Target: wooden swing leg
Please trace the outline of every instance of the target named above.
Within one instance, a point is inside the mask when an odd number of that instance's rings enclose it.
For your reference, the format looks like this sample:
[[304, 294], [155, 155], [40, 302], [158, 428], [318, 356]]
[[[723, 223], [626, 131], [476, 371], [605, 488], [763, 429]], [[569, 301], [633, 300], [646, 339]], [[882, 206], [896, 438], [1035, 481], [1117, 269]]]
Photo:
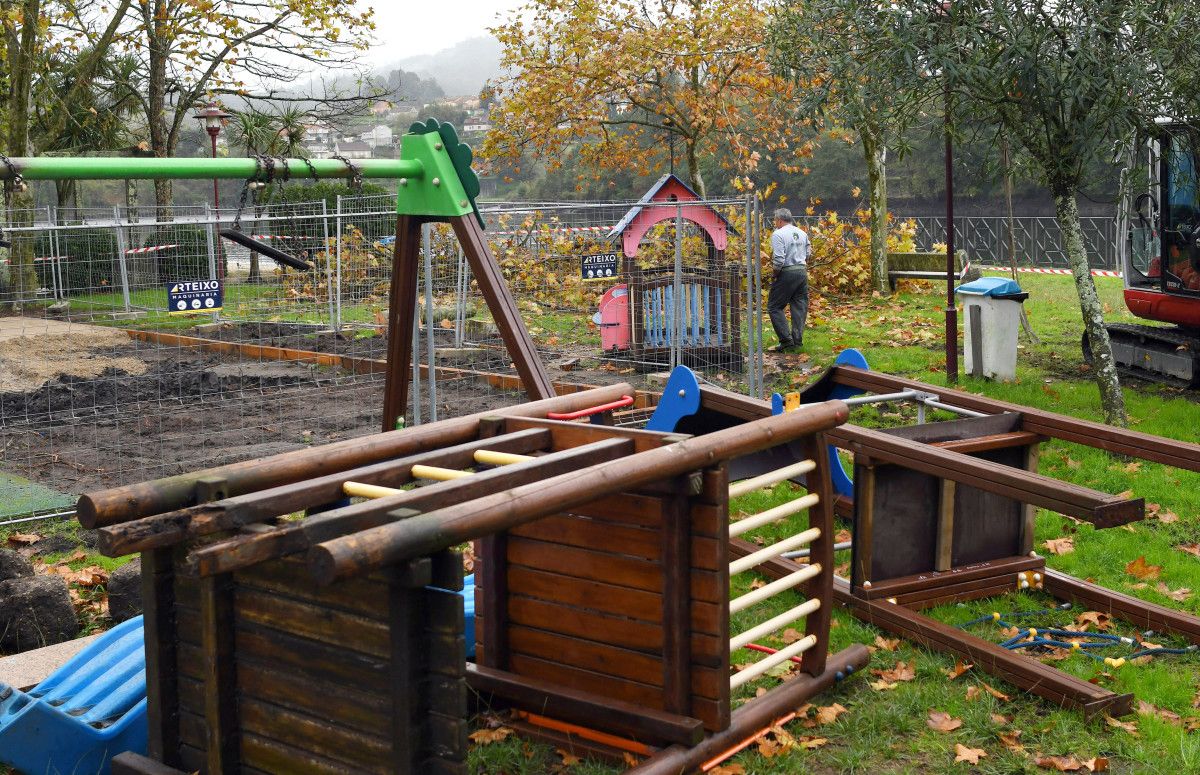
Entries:
[[422, 218], [401, 214], [397, 219], [393, 269], [390, 287], [387, 340], [387, 361], [382, 429], [386, 431], [395, 429], [397, 420], [406, 412], [409, 388], [409, 373], [416, 300]]

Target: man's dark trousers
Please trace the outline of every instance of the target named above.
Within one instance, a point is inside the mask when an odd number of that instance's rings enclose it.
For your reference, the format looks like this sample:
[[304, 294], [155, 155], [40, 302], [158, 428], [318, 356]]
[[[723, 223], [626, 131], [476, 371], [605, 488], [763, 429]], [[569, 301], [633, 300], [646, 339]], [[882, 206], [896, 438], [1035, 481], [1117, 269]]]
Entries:
[[[782, 346], [802, 346], [804, 329], [809, 303], [807, 267], [803, 265], [793, 265], [777, 271], [768, 293], [767, 308], [771, 322]], [[790, 306], [791, 315], [790, 333], [784, 310]]]

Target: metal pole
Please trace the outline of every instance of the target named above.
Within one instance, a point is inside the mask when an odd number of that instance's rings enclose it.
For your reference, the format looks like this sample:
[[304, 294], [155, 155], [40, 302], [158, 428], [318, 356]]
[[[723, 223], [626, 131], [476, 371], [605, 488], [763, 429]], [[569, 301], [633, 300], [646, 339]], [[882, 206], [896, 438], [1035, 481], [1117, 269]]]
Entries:
[[463, 344], [465, 325], [467, 280], [465, 254], [460, 244], [457, 250], [456, 302], [455, 339], [455, 348], [462, 348]]
[[335, 248], [336, 260], [334, 276], [334, 293], [335, 303], [334, 322], [335, 330], [340, 331], [342, 320], [342, 297], [341, 288], [342, 266], [343, 218], [343, 208], [342, 204], [343, 196], [339, 194], [336, 199], [335, 242]]
[[766, 398], [765, 383], [765, 370], [763, 340], [763, 307], [762, 294], [761, 235], [763, 227], [762, 203], [755, 195], [754, 200], [754, 243], [753, 241], [755, 284], [755, 316], [757, 355], [758, 383], [763, 391], [758, 397]]
[[335, 303], [336, 292], [334, 287], [333, 266], [333, 261], [330, 255], [330, 245], [328, 225], [328, 209], [326, 200], [321, 198], [320, 203], [321, 207], [322, 245], [325, 258], [325, 267], [327, 290], [328, 308], [331, 325], [335, 332], [340, 332], [340, 321], [336, 314]]
[[[209, 279], [217, 279], [217, 272], [218, 260], [217, 255], [218, 245], [215, 236], [215, 229], [214, 222], [216, 217], [209, 205], [205, 202], [205, 218], [207, 222], [205, 226], [207, 249]], [[221, 312], [212, 312], [212, 322], [220, 322]], [[222, 289], [223, 293], [227, 289]]]
[[[113, 180], [136, 179], [160, 180], [173, 179], [229, 179], [246, 180], [262, 174], [261, 165], [254, 158], [234, 157], [207, 159], [200, 157], [174, 158], [85, 157], [17, 157], [10, 160], [20, 176], [27, 180]], [[417, 159], [359, 159], [354, 161], [354, 173], [343, 162], [335, 159], [275, 159], [276, 176], [280, 178], [294, 177], [347, 178], [357, 173], [364, 178], [406, 178], [420, 181], [425, 175], [425, 165]], [[5, 165], [0, 165], [0, 180], [9, 180], [13, 174]]]
[[954, 294], [955, 268], [955, 234], [953, 200], [953, 146], [951, 130], [952, 122], [952, 95], [948, 74], [943, 72], [945, 109], [944, 124], [945, 148], [945, 174], [946, 242], [947, 250], [946, 265], [947, 277], [946, 284], [945, 333], [946, 376], [949, 384], [958, 383], [958, 355], [957, 312]]
[[131, 312], [131, 305], [126, 255], [127, 241], [119, 216], [119, 206], [113, 207], [115, 233], [116, 231], [119, 272], [122, 291], [124, 311]]
[[435, 363], [436, 359], [436, 351], [434, 337], [434, 326], [432, 262], [431, 237], [432, 224], [423, 224], [422, 247], [424, 262], [425, 284], [424, 292], [426, 311], [426, 326], [428, 377], [428, 390], [430, 401], [430, 421], [435, 423], [438, 419], [436, 373]]
[[748, 348], [747, 379], [749, 394], [755, 397], [761, 396], [761, 392], [756, 385], [757, 372], [754, 357], [755, 349], [753, 307], [754, 283], [752, 264], [752, 240], [753, 236], [751, 195], [747, 193], [745, 197], [745, 230], [744, 234], [746, 262], [746, 313], [747, 333], [746, 340]]
[[682, 306], [681, 302], [682, 288], [682, 207], [678, 204], [676, 208], [675, 231], [675, 252], [673, 282], [673, 304], [672, 315], [671, 366], [672, 370], [681, 364], [682, 358], [681, 336], [682, 316]]

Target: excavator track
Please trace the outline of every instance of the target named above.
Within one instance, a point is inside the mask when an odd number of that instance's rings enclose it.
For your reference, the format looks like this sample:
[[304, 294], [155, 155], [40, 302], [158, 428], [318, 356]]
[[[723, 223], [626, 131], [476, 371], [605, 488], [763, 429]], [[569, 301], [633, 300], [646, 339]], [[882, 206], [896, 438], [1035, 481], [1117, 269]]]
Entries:
[[[1118, 368], [1125, 374], [1147, 381], [1186, 388], [1200, 388], [1200, 332], [1192, 332], [1187, 329], [1128, 324], [1110, 324], [1105, 327], [1109, 334]], [[1090, 344], [1085, 333], [1083, 344], [1085, 360], [1092, 362]]]

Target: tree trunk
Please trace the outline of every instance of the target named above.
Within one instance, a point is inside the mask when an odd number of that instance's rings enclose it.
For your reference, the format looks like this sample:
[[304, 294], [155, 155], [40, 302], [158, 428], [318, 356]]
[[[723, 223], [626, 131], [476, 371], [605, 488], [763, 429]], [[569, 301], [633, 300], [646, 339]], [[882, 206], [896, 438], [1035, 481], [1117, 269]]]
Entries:
[[887, 273], [887, 246], [888, 224], [886, 159], [886, 147], [872, 131], [859, 131], [868, 172], [868, 189], [870, 218], [871, 276], [872, 290], [887, 295], [890, 289]]
[[1092, 357], [1092, 367], [1100, 392], [1101, 403], [1107, 423], [1125, 428], [1128, 423], [1124, 399], [1108, 334], [1104, 326], [1103, 312], [1089, 267], [1080, 224], [1075, 192], [1055, 195], [1057, 219], [1062, 233], [1065, 250], [1078, 292], [1085, 330], [1090, 342]]
[[[22, 22], [19, 30], [7, 41], [10, 71], [9, 78], [10, 90], [7, 113], [8, 132], [6, 142], [8, 156], [27, 156], [29, 152], [30, 98], [40, 17], [40, 0], [25, 0], [21, 7]], [[15, 238], [9, 252], [10, 278], [13, 310], [19, 310], [22, 300], [33, 299], [39, 284], [34, 265], [34, 242], [28, 238]], [[9, 222], [15, 227], [32, 225], [35, 202], [31, 188], [5, 183], [6, 204], [10, 209]]]
[[[168, 24], [167, 13], [163, 0], [142, 3], [143, 21], [147, 38], [148, 71], [147, 76], [147, 124], [149, 132], [151, 149], [155, 157], [166, 158], [171, 156], [170, 137], [167, 114], [167, 59], [171, 44], [163, 28]], [[173, 197], [173, 185], [171, 180], [154, 180], [154, 187], [157, 219], [161, 221], [171, 220], [170, 207]]]
[[707, 198], [706, 187], [699, 165], [696, 143], [693, 139], [688, 138], [685, 143], [689, 174], [692, 186], [701, 199]]

